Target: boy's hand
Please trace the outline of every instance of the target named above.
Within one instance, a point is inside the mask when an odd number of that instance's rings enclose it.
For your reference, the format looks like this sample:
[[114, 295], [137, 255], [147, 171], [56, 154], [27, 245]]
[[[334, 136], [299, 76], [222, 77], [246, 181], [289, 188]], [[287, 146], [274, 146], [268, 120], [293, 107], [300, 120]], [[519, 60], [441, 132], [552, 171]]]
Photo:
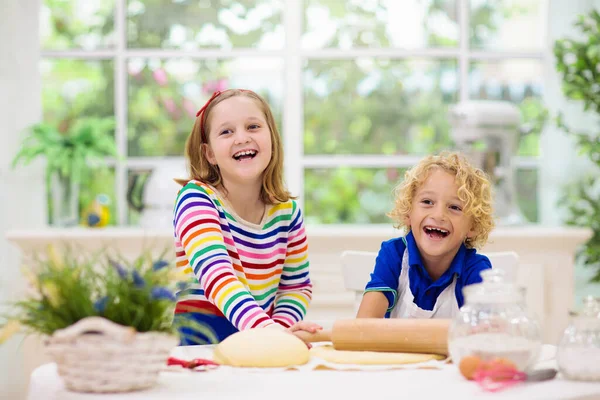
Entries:
[[[315, 323], [307, 321], [301, 321], [294, 324], [294, 325], [287, 329], [287, 331], [293, 334], [296, 332], [302, 332], [315, 333], [318, 331], [323, 329], [321, 326]], [[313, 346], [309, 343], [306, 343], [309, 349]], [[295, 336], [299, 337], [298, 335]]]
[[293, 332], [291, 333], [298, 331], [305, 331], [310, 333], [314, 333], [318, 331], [323, 329], [321, 326], [315, 323], [307, 321], [300, 321], [292, 325], [289, 329], [288, 327], [288, 331]]

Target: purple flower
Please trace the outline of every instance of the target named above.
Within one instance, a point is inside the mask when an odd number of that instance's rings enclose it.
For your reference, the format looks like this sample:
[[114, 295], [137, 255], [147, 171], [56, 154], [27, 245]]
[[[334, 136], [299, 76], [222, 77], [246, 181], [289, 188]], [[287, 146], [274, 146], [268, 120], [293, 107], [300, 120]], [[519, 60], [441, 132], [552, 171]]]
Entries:
[[172, 301], [175, 301], [176, 299], [172, 292], [167, 288], [165, 287], [153, 287], [151, 291], [151, 297], [158, 300], [165, 299]]
[[125, 268], [120, 264], [113, 260], [109, 260], [109, 263], [115, 268], [119, 275], [122, 279], [126, 279], [128, 278], [128, 274]]
[[155, 262], [154, 263], [152, 267], [154, 271], [157, 271], [169, 265], [169, 264], [167, 261], [163, 260], [159, 260]]
[[105, 296], [98, 300], [94, 303], [94, 308], [97, 313], [102, 314], [105, 310], [109, 299], [108, 296]]
[[132, 272], [133, 282], [136, 287], [140, 288], [145, 286], [145, 282], [143, 278], [138, 271], [134, 269]]

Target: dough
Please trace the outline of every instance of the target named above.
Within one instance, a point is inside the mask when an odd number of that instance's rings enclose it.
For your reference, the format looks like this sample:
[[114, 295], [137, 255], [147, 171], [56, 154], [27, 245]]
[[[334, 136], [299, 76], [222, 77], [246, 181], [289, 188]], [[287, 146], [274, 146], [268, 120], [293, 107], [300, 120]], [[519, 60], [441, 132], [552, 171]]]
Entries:
[[282, 330], [262, 328], [256, 328], [234, 333], [215, 346], [213, 354], [213, 360], [223, 365], [242, 367], [287, 367], [305, 364], [309, 361], [310, 356], [308, 347], [303, 341], [292, 334]]
[[390, 365], [411, 364], [424, 362], [432, 360], [442, 360], [446, 358], [445, 356], [434, 354], [410, 353], [375, 352], [367, 351], [353, 351], [335, 350], [332, 345], [314, 346], [310, 351], [311, 356], [319, 358], [329, 362], [340, 364], [380, 365]]

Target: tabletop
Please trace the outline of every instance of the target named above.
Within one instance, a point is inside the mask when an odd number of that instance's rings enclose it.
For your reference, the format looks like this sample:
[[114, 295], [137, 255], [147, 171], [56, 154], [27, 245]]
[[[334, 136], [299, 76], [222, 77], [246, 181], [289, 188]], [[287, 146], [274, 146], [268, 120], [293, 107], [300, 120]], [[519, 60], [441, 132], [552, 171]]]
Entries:
[[[568, 381], [559, 376], [551, 381], [531, 383], [522, 383], [495, 393], [484, 392], [476, 383], [463, 379], [455, 365], [447, 364], [438, 369], [403, 369], [372, 371], [312, 370], [247, 370], [239, 368], [222, 367], [206, 372], [185, 371], [177, 372], [166, 371], [161, 373], [156, 386], [144, 391], [110, 394], [90, 394], [70, 392], [66, 389], [57, 373], [56, 364], [50, 363], [39, 367], [32, 373], [29, 387], [28, 400], [46, 399], [85, 400], [91, 399], [120, 400], [186, 399], [201, 400], [253, 399], [266, 400], [309, 399], [313, 398], [360, 399], [370, 398], [383, 399], [414, 399], [453, 397], [463, 399], [575, 399], [579, 400], [600, 399], [600, 383]], [[555, 346], [545, 346], [536, 368], [555, 367]], [[212, 349], [199, 346], [175, 349], [174, 355], [210, 356]]]

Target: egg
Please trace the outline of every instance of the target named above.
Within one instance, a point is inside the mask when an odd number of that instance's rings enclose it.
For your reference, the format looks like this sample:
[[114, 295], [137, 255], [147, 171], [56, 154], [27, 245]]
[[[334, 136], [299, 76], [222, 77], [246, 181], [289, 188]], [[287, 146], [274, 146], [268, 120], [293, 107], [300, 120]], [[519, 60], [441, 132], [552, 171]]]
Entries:
[[475, 373], [481, 366], [483, 361], [479, 357], [475, 356], [466, 356], [461, 359], [459, 366], [459, 370], [462, 375], [468, 380], [472, 380]]

